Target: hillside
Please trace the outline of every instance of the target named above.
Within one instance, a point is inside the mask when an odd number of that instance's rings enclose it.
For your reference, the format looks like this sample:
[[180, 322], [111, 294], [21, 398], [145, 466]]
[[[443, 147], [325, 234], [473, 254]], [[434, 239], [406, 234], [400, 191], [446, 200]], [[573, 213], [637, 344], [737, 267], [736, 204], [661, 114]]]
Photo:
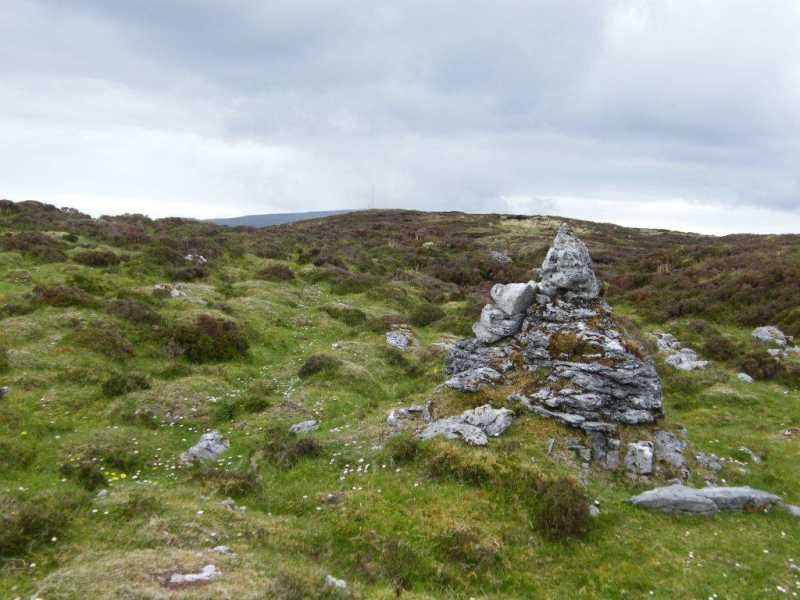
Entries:
[[240, 217], [211, 219], [210, 222], [220, 225], [236, 227], [236, 226], [257, 227], [257, 228], [306, 220], [322, 218], [334, 215], [346, 213], [353, 211], [342, 210], [337, 211], [316, 211], [292, 213], [276, 213], [252, 215], [245, 215]]
[[[515, 346], [502, 381], [465, 394], [442, 385], [452, 374], [452, 349], [481, 315], [494, 284], [535, 280], [562, 221], [556, 218], [381, 210], [356, 212], [259, 229], [227, 227], [198, 221], [126, 215], [99, 219], [38, 203], [0, 201], [0, 389], [0, 541], [0, 597], [47, 599], [371, 598], [508, 600], [514, 598], [783, 598], [800, 592], [800, 522], [781, 507], [703, 517], [665, 514], [630, 505], [628, 498], [685, 474], [662, 467], [645, 478], [584, 460], [595, 439], [590, 433], [528, 410], [508, 396], [540, 392], [551, 370], [526, 371]], [[610, 312], [592, 316], [592, 326], [607, 332], [623, 331], [624, 353], [644, 363], [653, 355], [663, 394], [663, 418], [636, 425], [620, 424], [616, 434], [624, 447], [666, 432], [686, 442], [686, 483], [752, 486], [800, 504], [800, 354], [780, 355], [750, 334], [755, 327], [771, 325], [800, 336], [800, 235], [711, 237], [563, 219], [588, 248]], [[417, 439], [417, 407], [432, 407], [438, 420], [488, 404], [514, 417], [507, 430], [478, 447], [457, 439]], [[690, 372], [676, 369], [655, 332], [670, 334], [711, 365]], [[210, 461], [188, 465], [180, 456], [212, 430], [231, 447]], [[558, 329], [550, 345], [579, 362], [596, 350]], [[210, 564], [221, 574], [207, 582], [173, 579], [173, 575], [199, 573]], [[387, 334], [409, 341], [405, 351], [387, 345]], [[587, 518], [590, 502], [600, 516]], [[341, 591], [329, 577], [347, 582]]]

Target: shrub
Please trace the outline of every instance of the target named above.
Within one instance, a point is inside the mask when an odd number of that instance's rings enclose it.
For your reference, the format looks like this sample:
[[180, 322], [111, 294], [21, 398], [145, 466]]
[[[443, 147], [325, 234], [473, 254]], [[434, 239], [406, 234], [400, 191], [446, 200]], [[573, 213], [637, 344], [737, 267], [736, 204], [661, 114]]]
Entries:
[[338, 370], [342, 363], [338, 358], [325, 354], [317, 354], [309, 357], [301, 367], [298, 372], [298, 376], [302, 378], [306, 378], [322, 372], [330, 373]]
[[433, 452], [429, 458], [427, 468], [429, 475], [435, 478], [448, 478], [468, 484], [481, 486], [490, 483], [496, 476], [496, 464], [485, 454], [476, 454], [469, 450], [455, 447], [449, 444], [440, 444]]
[[533, 517], [535, 528], [546, 538], [557, 542], [566, 538], [581, 538], [588, 532], [590, 522], [589, 505], [585, 490], [572, 479], [562, 477], [554, 480], [548, 480], [543, 483], [535, 502]]
[[319, 456], [322, 451], [321, 445], [313, 438], [301, 437], [282, 426], [273, 426], [265, 432], [265, 441], [261, 451], [267, 460], [276, 465], [285, 468], [290, 468], [304, 458], [311, 458]]
[[344, 323], [350, 326], [356, 326], [364, 323], [368, 320], [366, 314], [360, 309], [344, 305], [325, 306], [321, 309], [331, 317]]
[[288, 266], [280, 264], [272, 264], [260, 270], [257, 275], [258, 278], [263, 280], [277, 282], [294, 280], [295, 276], [294, 271]]
[[257, 494], [261, 488], [258, 472], [251, 468], [225, 468], [209, 465], [199, 465], [193, 469], [192, 478], [205, 484], [212, 486], [218, 494], [225, 497], [240, 498], [248, 495]]
[[207, 315], [201, 315], [191, 324], [181, 325], [175, 328], [172, 339], [190, 361], [199, 363], [214, 361], [227, 360], [246, 354], [249, 346], [245, 336], [236, 322]]
[[722, 361], [730, 360], [738, 356], [740, 350], [736, 343], [732, 340], [715, 331], [707, 333], [703, 345], [703, 354], [713, 360]]
[[128, 520], [136, 518], [149, 518], [162, 512], [164, 507], [159, 497], [141, 490], [134, 490], [124, 502], [116, 508], [117, 514], [124, 519]]
[[100, 465], [95, 461], [88, 459], [83, 459], [79, 460], [71, 460], [62, 464], [59, 470], [60, 476], [73, 480], [86, 490], [91, 492], [107, 486], [108, 482], [106, 477]]
[[0, 440], [0, 473], [15, 470], [21, 470], [26, 468], [32, 463], [36, 456], [36, 447], [30, 439], [20, 437]]
[[178, 269], [172, 272], [172, 279], [178, 281], [189, 282], [205, 278], [210, 274], [206, 267], [198, 265], [192, 265], [194, 266], [189, 266]]
[[123, 299], [114, 301], [109, 305], [108, 312], [113, 315], [138, 324], [154, 325], [158, 325], [162, 322], [162, 318], [153, 308], [142, 302], [131, 299]]
[[429, 303], [423, 303], [414, 308], [410, 316], [410, 320], [413, 325], [421, 327], [429, 325], [441, 319], [445, 316], [445, 312], [437, 305]]
[[81, 347], [104, 355], [117, 360], [125, 360], [134, 356], [134, 348], [132, 343], [118, 331], [107, 324], [99, 322], [92, 322], [81, 327], [63, 338], [62, 343]]
[[51, 543], [53, 537], [62, 537], [71, 520], [73, 513], [87, 502], [86, 495], [54, 490], [31, 495], [24, 498], [0, 498], [0, 557], [11, 557], [23, 555], [34, 550], [38, 546]]
[[76, 234], [72, 233], [66, 233], [61, 236], [61, 239], [67, 242], [74, 243], [78, 242], [79, 238]]
[[4, 346], [0, 346], [0, 373], [6, 373], [10, 368], [10, 363], [8, 354], [8, 350]]
[[73, 255], [72, 260], [83, 265], [93, 267], [106, 267], [115, 266], [120, 263], [120, 257], [115, 253], [111, 251], [95, 250], [89, 250], [87, 251], [83, 251]]
[[82, 290], [76, 287], [60, 286], [36, 286], [33, 291], [33, 298], [34, 300], [47, 305], [56, 307], [87, 306], [93, 303], [92, 298]]
[[420, 442], [414, 435], [407, 432], [403, 432], [390, 438], [384, 446], [384, 453], [388, 458], [391, 463], [396, 465], [409, 463], [415, 460], [420, 452]]
[[134, 373], [126, 373], [122, 374], [118, 373], [112, 375], [102, 383], [102, 393], [107, 397], [113, 397], [120, 396], [135, 391], [150, 389], [150, 383], [146, 376]]
[[0, 238], [0, 249], [9, 252], [16, 251], [29, 256], [43, 262], [58, 262], [65, 261], [67, 257], [63, 250], [65, 245], [60, 241], [38, 232], [26, 232], [28, 231], [15, 234], [7, 234]]
[[746, 353], [740, 360], [738, 364], [741, 371], [745, 372], [755, 379], [764, 380], [770, 380], [775, 379], [782, 373], [783, 369], [779, 360], [773, 357], [765, 350], [759, 350]]
[[69, 286], [78, 288], [89, 294], [96, 295], [102, 295], [107, 290], [99, 278], [83, 273], [78, 272], [69, 276], [67, 283]]
[[378, 333], [386, 333], [395, 327], [406, 323], [406, 319], [400, 315], [385, 315], [380, 317], [375, 317], [369, 318], [366, 325], [369, 330]]
[[455, 563], [471, 571], [486, 569], [499, 562], [501, 545], [498, 541], [487, 540], [485, 535], [481, 535], [473, 529], [463, 526], [459, 526], [447, 532], [436, 535], [433, 539], [435, 549], [442, 559], [448, 563]]

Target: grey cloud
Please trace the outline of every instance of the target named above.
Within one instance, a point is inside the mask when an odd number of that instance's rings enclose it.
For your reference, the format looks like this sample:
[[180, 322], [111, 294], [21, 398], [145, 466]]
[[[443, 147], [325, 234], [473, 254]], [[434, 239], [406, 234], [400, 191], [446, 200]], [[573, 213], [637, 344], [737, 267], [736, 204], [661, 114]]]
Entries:
[[[637, 202], [655, 207], [673, 201], [675, 206], [763, 207], [778, 226], [782, 211], [800, 212], [800, 35], [800, 8], [789, 0], [761, 3], [738, 0], [724, 3], [615, 0], [336, 2], [313, 0], [278, 2], [148, 0], [138, 2], [24, 0], [0, 8], [0, 61], [9, 66], [0, 96], [0, 134], [15, 142], [0, 152], [3, 194], [96, 204], [113, 195], [122, 210], [173, 205], [205, 217], [223, 211], [249, 212], [366, 206], [375, 192], [378, 206], [501, 211], [510, 206], [557, 211], [560, 198], [583, 198], [586, 219], [605, 210], [599, 202]], [[702, 226], [688, 213], [685, 228]]]

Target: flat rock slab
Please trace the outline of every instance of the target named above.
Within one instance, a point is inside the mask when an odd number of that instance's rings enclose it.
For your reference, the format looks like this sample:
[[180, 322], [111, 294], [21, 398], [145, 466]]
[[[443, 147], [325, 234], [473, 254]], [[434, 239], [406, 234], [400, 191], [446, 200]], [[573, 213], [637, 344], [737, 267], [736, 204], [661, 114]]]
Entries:
[[720, 511], [767, 511], [776, 503], [780, 501], [779, 497], [770, 493], [748, 487], [707, 487], [699, 489], [678, 484], [649, 490], [630, 499], [631, 504], [664, 512], [708, 516], [713, 515]]
[[179, 574], [175, 574], [171, 575], [168, 581], [168, 585], [173, 586], [183, 586], [195, 584], [209, 583], [220, 577], [223, 574], [213, 565], [205, 565], [199, 573]]
[[425, 440], [441, 436], [447, 439], [461, 439], [471, 445], [482, 446], [487, 445], [489, 437], [497, 437], [506, 431], [513, 421], [513, 412], [508, 409], [496, 409], [487, 404], [471, 410], [467, 410], [460, 415], [449, 417], [435, 421], [429, 425], [418, 434], [419, 438]]
[[495, 383], [502, 378], [501, 373], [490, 367], [480, 367], [461, 372], [453, 376], [445, 382], [446, 386], [461, 392], [476, 392], [488, 384]]
[[317, 420], [307, 420], [295, 424], [290, 427], [289, 431], [293, 433], [308, 433], [319, 430], [320, 425]]
[[230, 445], [229, 441], [222, 436], [218, 431], [212, 431], [202, 435], [198, 443], [185, 452], [180, 455], [180, 459], [184, 462], [204, 462], [209, 460], [213, 460], [229, 449]]

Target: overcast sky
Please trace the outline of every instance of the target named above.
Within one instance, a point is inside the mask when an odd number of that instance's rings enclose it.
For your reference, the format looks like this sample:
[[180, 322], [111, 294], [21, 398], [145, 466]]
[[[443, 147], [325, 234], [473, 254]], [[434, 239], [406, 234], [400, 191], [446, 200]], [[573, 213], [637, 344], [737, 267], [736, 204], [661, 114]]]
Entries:
[[800, 232], [800, 2], [796, 0], [393, 0], [389, 1], [251, 0], [0, 0], [0, 198], [40, 200], [98, 215], [127, 212], [207, 218], [271, 212], [376, 207], [552, 214], [635, 225], [719, 233], [737, 231]]

